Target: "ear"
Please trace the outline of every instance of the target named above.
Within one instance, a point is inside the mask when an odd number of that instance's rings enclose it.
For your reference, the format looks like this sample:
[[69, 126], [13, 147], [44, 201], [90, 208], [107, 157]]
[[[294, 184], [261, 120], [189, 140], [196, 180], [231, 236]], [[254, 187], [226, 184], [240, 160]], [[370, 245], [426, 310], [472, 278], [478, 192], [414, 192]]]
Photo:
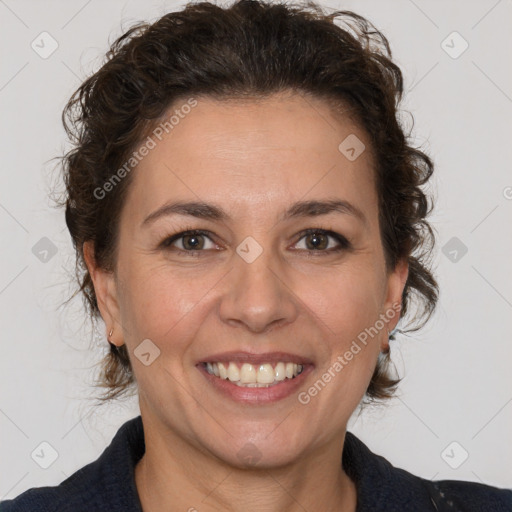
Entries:
[[117, 296], [117, 286], [114, 273], [98, 267], [94, 255], [94, 243], [91, 241], [86, 241], [83, 245], [84, 258], [93, 283], [97, 302], [99, 310], [107, 328], [107, 337], [109, 331], [113, 329], [113, 334], [109, 338], [110, 342], [118, 346], [124, 345], [121, 327], [119, 306]]
[[400, 260], [395, 267], [389, 274], [387, 280], [387, 290], [386, 299], [383, 312], [386, 316], [387, 320], [387, 330], [391, 332], [396, 326], [400, 318], [400, 314], [402, 303], [402, 295], [408, 278], [409, 270], [408, 260], [404, 258]]

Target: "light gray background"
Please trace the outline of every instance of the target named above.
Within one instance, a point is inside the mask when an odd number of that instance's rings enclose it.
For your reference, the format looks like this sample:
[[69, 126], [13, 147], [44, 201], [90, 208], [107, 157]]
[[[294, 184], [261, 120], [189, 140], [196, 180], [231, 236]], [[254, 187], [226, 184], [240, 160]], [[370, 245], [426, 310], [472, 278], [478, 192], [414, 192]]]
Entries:
[[[413, 336], [395, 341], [393, 356], [403, 380], [398, 397], [387, 406], [355, 416], [348, 427], [372, 449], [400, 467], [425, 478], [468, 480], [512, 488], [512, 339], [512, 235], [512, 151], [510, 122], [512, 118], [512, 1], [495, 1], [361, 1], [323, 2], [325, 6], [353, 10], [369, 18], [389, 38], [396, 61], [403, 68], [408, 92], [403, 107], [415, 116], [415, 142], [431, 154], [437, 167], [433, 188], [438, 204], [432, 220], [439, 236], [434, 259], [442, 292], [438, 310], [428, 327]], [[0, 297], [1, 330], [0, 405], [1, 454], [0, 459], [0, 498], [12, 498], [31, 486], [54, 485], [99, 456], [121, 423], [138, 414], [135, 399], [93, 409], [92, 370], [106, 346], [103, 326], [92, 350], [79, 299], [66, 308], [58, 308], [71, 292], [74, 255], [62, 212], [52, 209], [47, 194], [60, 177], [50, 159], [62, 153], [65, 141], [59, 117], [66, 101], [85, 76], [97, 69], [109, 43], [136, 20], [152, 20], [185, 4], [159, 1], [30, 1], [0, 0], [0, 67], [1, 149], [0, 225], [1, 239]], [[45, 440], [59, 455], [49, 469], [42, 469], [30, 455]], [[58, 49], [45, 60], [30, 47], [44, 30], [58, 42]], [[469, 249], [455, 263], [440, 250], [455, 236]], [[51, 240], [58, 252], [43, 262], [31, 250], [44, 236]], [[462, 40], [448, 36], [456, 30], [470, 45], [457, 59], [448, 55], [441, 44], [460, 52]], [[449, 466], [461, 463], [464, 449], [470, 455], [456, 470]]]

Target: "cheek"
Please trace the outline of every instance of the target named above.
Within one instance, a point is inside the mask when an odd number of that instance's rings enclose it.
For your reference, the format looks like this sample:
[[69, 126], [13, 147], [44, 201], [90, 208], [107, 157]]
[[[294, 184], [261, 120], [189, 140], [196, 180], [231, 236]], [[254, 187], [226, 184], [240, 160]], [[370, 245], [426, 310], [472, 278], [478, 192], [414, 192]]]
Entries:
[[374, 330], [381, 311], [382, 286], [371, 265], [351, 265], [342, 270], [332, 271], [326, 276], [314, 281], [308, 279], [308, 285], [299, 292], [306, 306], [314, 315], [317, 326], [323, 331], [323, 358], [320, 378], [329, 383], [329, 390], [325, 395], [325, 403], [337, 403], [341, 395], [355, 407], [362, 397], [373, 374], [380, 348], [380, 341], [383, 335], [381, 330]]
[[373, 325], [378, 317], [381, 308], [380, 299], [382, 295], [382, 287], [371, 266], [363, 265], [348, 265], [344, 268], [331, 270], [323, 274], [304, 280], [297, 290], [297, 293], [308, 308], [323, 325], [327, 331], [337, 339], [342, 344], [355, 337], [364, 329]]
[[189, 271], [185, 273], [177, 271], [171, 272], [168, 265], [154, 266], [149, 267], [139, 263], [131, 266], [124, 274], [124, 283], [121, 295], [121, 313], [123, 326], [128, 336], [127, 343], [132, 346], [144, 338], [154, 339], [159, 346], [166, 340], [172, 339], [174, 348], [179, 346], [179, 340], [186, 337], [179, 334], [185, 329], [189, 333], [190, 320], [195, 317], [200, 309], [199, 305], [204, 301], [206, 292], [211, 289], [218, 280], [214, 276], [205, 274], [195, 275]]

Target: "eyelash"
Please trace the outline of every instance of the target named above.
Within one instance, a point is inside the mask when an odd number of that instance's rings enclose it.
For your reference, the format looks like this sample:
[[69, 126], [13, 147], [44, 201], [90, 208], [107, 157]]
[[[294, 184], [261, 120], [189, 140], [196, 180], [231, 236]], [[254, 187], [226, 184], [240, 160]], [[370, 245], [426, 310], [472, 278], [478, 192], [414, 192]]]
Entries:
[[[299, 237], [296, 243], [306, 236], [314, 234], [319, 234], [331, 237], [335, 239], [339, 243], [338, 247], [325, 250], [304, 250], [312, 256], [327, 255], [351, 249], [352, 247], [351, 243], [342, 235], [333, 231], [321, 228], [310, 228], [300, 232], [298, 235]], [[171, 244], [176, 241], [186, 236], [195, 235], [205, 236], [215, 243], [212, 237], [212, 233], [206, 230], [196, 229], [187, 229], [164, 239], [160, 244], [159, 247], [165, 250], [171, 250]], [[201, 252], [205, 252], [208, 250], [186, 250], [174, 248], [175, 252], [187, 254], [188, 256], [199, 257]]]

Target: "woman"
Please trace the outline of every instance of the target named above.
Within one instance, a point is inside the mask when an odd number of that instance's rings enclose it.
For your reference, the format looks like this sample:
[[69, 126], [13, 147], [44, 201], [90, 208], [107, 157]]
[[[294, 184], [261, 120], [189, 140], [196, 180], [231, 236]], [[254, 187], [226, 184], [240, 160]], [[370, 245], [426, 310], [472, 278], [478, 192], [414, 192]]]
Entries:
[[180, 511], [391, 511], [512, 511], [512, 491], [470, 482], [426, 480], [394, 467], [345, 429], [351, 415], [361, 401], [390, 397], [398, 382], [388, 371], [390, 341], [414, 294], [422, 307], [415, 316], [426, 323], [436, 304], [439, 288], [425, 260], [434, 240], [427, 217], [432, 207], [421, 188], [434, 172], [430, 157], [409, 146], [396, 117], [402, 88], [402, 74], [391, 58], [387, 40], [363, 18], [347, 11], [327, 16], [313, 4], [306, 8], [243, 0], [225, 9], [206, 3], [191, 5], [152, 24], [134, 27], [113, 44], [106, 64], [80, 87], [66, 108], [68, 132], [76, 147], [64, 157], [67, 224], [77, 251], [80, 285], [93, 316], [102, 315], [111, 351], [104, 364], [105, 399], [113, 398], [136, 386], [142, 415], [124, 424], [101, 457], [55, 487], [31, 489], [2, 505], [1, 511]]

